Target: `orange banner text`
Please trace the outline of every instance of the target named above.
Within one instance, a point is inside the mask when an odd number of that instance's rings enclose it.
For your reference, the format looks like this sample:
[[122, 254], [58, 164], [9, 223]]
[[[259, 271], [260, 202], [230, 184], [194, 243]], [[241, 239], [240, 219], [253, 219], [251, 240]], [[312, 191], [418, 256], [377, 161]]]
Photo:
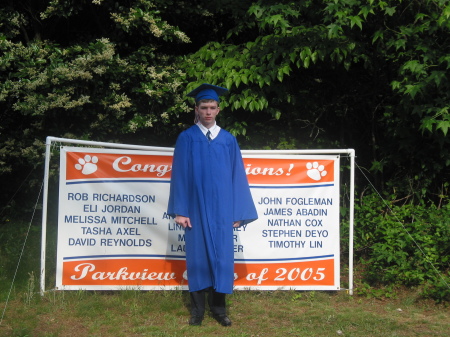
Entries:
[[[172, 155], [149, 155], [83, 152], [67, 152], [67, 166], [66, 177], [67, 181], [82, 179], [170, 179], [172, 167]], [[315, 160], [305, 159], [244, 158], [244, 167], [247, 174], [248, 180], [251, 185], [260, 184], [313, 184], [318, 182], [323, 183], [332, 183], [334, 179], [334, 160], [320, 159]]]
[[[142, 259], [93, 259], [78, 261], [65, 261], [63, 268], [63, 284], [69, 286], [73, 285], [82, 286], [99, 285], [103, 286], [107, 285], [136, 287], [143, 286], [184, 286], [188, 284], [184, 260]], [[334, 259], [323, 259], [325, 260], [267, 263], [235, 263], [235, 286], [270, 286], [282, 287], [305, 286], [334, 286]]]

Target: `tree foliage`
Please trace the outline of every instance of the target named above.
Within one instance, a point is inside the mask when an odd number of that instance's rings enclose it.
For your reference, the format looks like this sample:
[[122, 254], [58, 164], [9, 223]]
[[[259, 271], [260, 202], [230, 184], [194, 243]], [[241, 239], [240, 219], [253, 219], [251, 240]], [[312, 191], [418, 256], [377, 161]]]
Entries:
[[[448, 150], [449, 92], [448, 65], [449, 1], [377, 1], [373, 0], [319, 1], [276, 1], [260, 0], [250, 4], [245, 16], [235, 17], [236, 25], [228, 31], [227, 40], [210, 42], [194, 54], [196, 65], [186, 70], [194, 79], [203, 76], [210, 81], [219, 80], [234, 92], [228, 103], [236, 118], [229, 125], [236, 134], [243, 133], [270, 148], [284, 146], [286, 138], [294, 148], [342, 146], [355, 148], [362, 163], [375, 174], [379, 187], [384, 187], [387, 182], [411, 196], [425, 197], [427, 191], [442, 191], [448, 187]], [[252, 129], [234, 127], [236, 120], [243, 122], [242, 116], [246, 116], [245, 122], [253, 121]], [[259, 138], [260, 128], [275, 137]], [[267, 124], [267, 120], [273, 127], [273, 131]]]
[[[79, 3], [56, 1], [10, 1], [0, 12], [1, 22], [6, 22], [0, 28], [0, 72], [2, 79], [0, 86], [0, 108], [2, 112], [0, 124], [0, 172], [7, 180], [9, 176], [17, 183], [25, 177], [30, 168], [40, 165], [43, 160], [45, 138], [50, 135], [59, 137], [109, 141], [155, 142], [169, 130], [174, 135], [178, 130], [166, 126], [177, 123], [177, 116], [189, 109], [182, 99], [185, 77], [183, 71], [177, 65], [176, 56], [164, 53], [162, 49], [189, 43], [189, 38], [177, 28], [161, 18], [160, 12], [151, 1], [129, 1], [126, 7], [114, 1], [83, 1]], [[11, 193], [18, 184], [4, 191]], [[167, 143], [169, 139], [163, 138], [160, 143]]]
[[87, 139], [164, 145], [173, 144], [175, 136], [191, 119], [184, 93], [200, 83], [208, 82], [225, 86], [233, 93], [224, 100], [220, 123], [240, 138], [243, 147], [264, 148], [304, 148], [355, 147], [359, 163], [371, 171], [379, 188], [400, 189], [407, 195], [419, 198], [446, 195], [450, 162], [448, 150], [449, 105], [448, 46], [450, 5], [448, 1], [382, 1], [378, 0], [280, 1], [269, 0], [249, 1], [226, 0], [182, 2], [155, 0], [114, 1], [110, 0], [87, 0], [76, 2], [66, 0], [10, 1], [1, 7], [0, 47], [2, 51], [0, 60], [1, 151], [1, 172], [13, 171], [15, 165], [41, 162], [42, 144], [47, 135]]
[[396, 195], [386, 196], [387, 202], [381, 202], [379, 197], [373, 193], [363, 198], [356, 204], [355, 235], [355, 255], [361, 264], [363, 277], [360, 281], [358, 288], [364, 289], [366, 285], [372, 286], [389, 285], [399, 285], [419, 287], [423, 296], [433, 298], [439, 302], [446, 302], [450, 300], [449, 276], [450, 260], [450, 223], [449, 216], [450, 208], [449, 204], [439, 208], [434, 205], [427, 205], [423, 202], [417, 205], [410, 205], [398, 204]]

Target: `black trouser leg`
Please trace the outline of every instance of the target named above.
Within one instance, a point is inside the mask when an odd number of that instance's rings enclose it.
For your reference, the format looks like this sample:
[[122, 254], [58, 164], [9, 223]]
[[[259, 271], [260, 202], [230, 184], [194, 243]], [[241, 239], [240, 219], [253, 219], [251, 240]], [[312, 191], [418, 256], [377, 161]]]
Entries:
[[191, 315], [194, 316], [202, 317], [204, 316], [205, 308], [205, 290], [201, 290], [201, 291], [190, 292], [191, 302]]
[[208, 305], [209, 303], [210, 311], [215, 315], [225, 315], [226, 313], [226, 306], [225, 295], [227, 294], [217, 292], [212, 288], [210, 288], [208, 292]]

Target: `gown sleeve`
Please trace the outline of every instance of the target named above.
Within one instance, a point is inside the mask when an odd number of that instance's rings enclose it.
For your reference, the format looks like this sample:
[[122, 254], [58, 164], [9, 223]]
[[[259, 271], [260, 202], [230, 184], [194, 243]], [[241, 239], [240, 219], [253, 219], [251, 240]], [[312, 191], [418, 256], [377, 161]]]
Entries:
[[173, 159], [171, 176], [170, 191], [167, 214], [173, 217], [180, 215], [190, 218], [189, 213], [188, 187], [189, 181], [188, 176], [189, 169], [186, 165], [191, 162], [188, 159], [191, 143], [189, 140], [189, 136], [184, 132], [179, 135], [176, 144]]
[[233, 192], [234, 196], [233, 201], [233, 221], [241, 221], [241, 225], [249, 223], [257, 219], [258, 217], [257, 213], [250, 190], [246, 174], [240, 149], [235, 138], [234, 137], [233, 156]]

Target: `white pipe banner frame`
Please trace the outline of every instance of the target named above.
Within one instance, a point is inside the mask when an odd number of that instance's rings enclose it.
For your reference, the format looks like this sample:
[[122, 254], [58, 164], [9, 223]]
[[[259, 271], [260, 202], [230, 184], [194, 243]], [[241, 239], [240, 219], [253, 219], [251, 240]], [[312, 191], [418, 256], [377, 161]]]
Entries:
[[[166, 211], [169, 192], [173, 148], [138, 146], [47, 137], [44, 183], [44, 200], [42, 219], [41, 271], [40, 280], [41, 295], [45, 292], [45, 274], [48, 185], [51, 143], [57, 142], [87, 147], [61, 147], [58, 222], [56, 281], [56, 290], [109, 290], [130, 289], [151, 290], [188, 289], [188, 276], [185, 268], [184, 229], [167, 216]], [[340, 218], [339, 214], [340, 154], [347, 154], [350, 158], [349, 265], [349, 293], [353, 295], [353, 231], [354, 209], [354, 149], [339, 150], [242, 150], [244, 165], [259, 218], [250, 224], [234, 229], [235, 275], [235, 289], [266, 290], [340, 290]]]

